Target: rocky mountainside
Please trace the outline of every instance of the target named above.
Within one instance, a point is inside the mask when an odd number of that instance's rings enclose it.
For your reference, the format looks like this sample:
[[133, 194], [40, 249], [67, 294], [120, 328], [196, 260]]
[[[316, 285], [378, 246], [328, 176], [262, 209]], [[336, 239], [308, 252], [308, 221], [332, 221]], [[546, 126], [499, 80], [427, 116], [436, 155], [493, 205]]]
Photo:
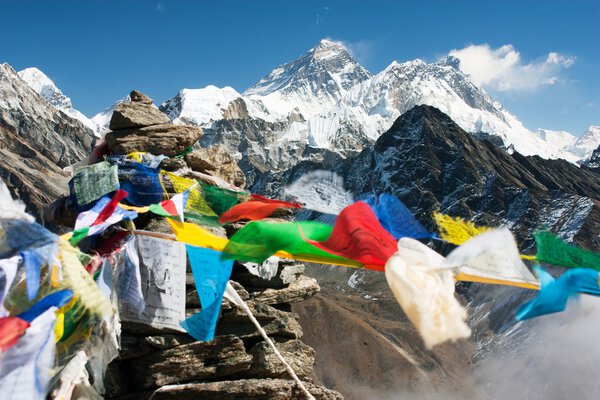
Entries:
[[[3, 157], [0, 166], [0, 174], [12, 192], [26, 202], [28, 211], [43, 221], [42, 208], [65, 191], [68, 176], [61, 169], [79, 161], [86, 156], [91, 150], [94, 139], [93, 132], [78, 120], [71, 117], [57, 108], [28, 85], [9, 64], [0, 64], [0, 151]], [[65, 102], [58, 96], [54, 100]]]
[[[358, 156], [344, 159], [332, 153], [321, 161], [305, 161], [283, 174], [277, 173], [267, 174], [256, 183], [255, 190], [281, 194], [278, 190], [308, 172], [317, 169], [332, 170], [344, 178], [345, 188], [359, 197], [362, 193], [392, 193], [402, 200], [430, 230], [436, 229], [431, 214], [436, 210], [491, 226], [508, 225], [515, 234], [523, 252], [531, 252], [533, 244], [531, 233], [537, 228], [546, 226], [566, 239], [573, 240], [587, 248], [600, 249], [600, 175], [589, 166], [580, 168], [564, 160], [546, 160], [538, 156], [524, 156], [516, 152], [511, 155], [488, 140], [477, 139], [465, 131], [438, 109], [428, 106], [416, 106], [399, 117], [390, 129], [379, 137], [373, 147], [363, 150]], [[426, 369], [429, 378], [454, 388], [460, 387], [448, 374], [436, 375], [436, 367], [444, 368], [445, 363], [468, 350], [459, 343], [442, 350], [427, 352], [402, 329], [403, 317], [390, 294], [383, 274], [324, 266], [308, 270], [311, 276], [317, 277], [323, 288], [322, 299], [297, 309], [301, 318], [314, 319], [315, 313], [327, 321], [341, 319], [347, 323], [346, 310], [372, 310], [370, 326], [375, 330], [366, 336], [381, 342], [389, 341], [419, 360], [402, 370], [419, 376], [425, 365], [437, 365], [432, 369]], [[530, 327], [514, 326], [513, 309], [531, 295], [528, 291], [487, 285], [461, 284], [459, 290], [468, 306], [474, 332], [472, 360], [477, 363], [496, 351], [506, 353], [515, 350], [531, 336]], [[354, 378], [351, 370], [335, 369], [333, 365], [354, 365], [354, 361], [345, 357], [346, 352], [331, 354], [325, 345], [320, 346], [317, 338], [324, 334], [322, 325], [318, 323], [314, 330], [307, 329], [306, 336], [315, 340], [309, 342], [317, 351], [317, 363], [323, 381], [349, 398], [357, 398], [343, 389], [350, 382], [365, 393], [384, 395], [372, 387], [368, 379]], [[391, 382], [381, 382], [389, 394], [402, 389]], [[429, 390], [424, 382], [416, 392], [445, 397]], [[349, 330], [363, 330], [357, 320]], [[382, 361], [395, 353], [379, 354]], [[439, 249], [445, 254], [451, 248], [447, 245]], [[390, 366], [387, 371], [393, 374], [396, 368]]]

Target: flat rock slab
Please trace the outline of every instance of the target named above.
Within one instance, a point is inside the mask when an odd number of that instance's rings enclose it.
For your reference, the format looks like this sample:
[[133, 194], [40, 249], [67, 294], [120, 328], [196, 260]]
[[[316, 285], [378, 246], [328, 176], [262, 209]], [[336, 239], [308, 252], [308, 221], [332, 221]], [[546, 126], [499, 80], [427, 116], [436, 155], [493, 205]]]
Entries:
[[170, 123], [170, 120], [168, 116], [150, 104], [147, 104], [143, 102], [123, 102], [116, 106], [111, 118], [109, 125], [109, 129], [114, 130], [118, 130], [144, 127], [153, 125], [166, 124]]
[[[290, 379], [289, 373], [270, 347], [266, 342], [259, 342], [251, 348], [250, 353], [253, 357], [252, 366], [248, 371], [244, 372], [244, 376], [255, 378], [277, 378]], [[313, 367], [315, 360], [315, 351], [310, 347], [299, 340], [291, 340], [283, 343], [275, 343], [275, 345], [282, 355], [285, 360], [289, 363], [296, 374], [303, 379], [308, 377], [313, 371]]]
[[202, 131], [199, 127], [167, 124], [159, 124], [140, 128], [115, 131], [108, 132], [105, 137], [110, 151], [114, 154], [127, 154], [134, 151], [148, 152], [157, 155], [163, 154], [170, 157], [181, 154], [200, 139], [202, 135]]
[[122, 360], [137, 358], [156, 352], [169, 349], [174, 347], [195, 342], [195, 339], [186, 334], [171, 334], [148, 336], [135, 336], [124, 333], [121, 337], [121, 349], [118, 357]]
[[246, 352], [243, 341], [234, 336], [220, 336], [209, 342], [197, 342], [179, 346], [143, 357], [131, 360], [132, 374], [136, 384], [144, 388], [163, 386], [171, 383], [205, 379], [216, 379], [237, 374], [250, 368], [253, 357]]
[[245, 175], [238, 165], [236, 161], [223, 146], [217, 144], [207, 148], [199, 148], [190, 153], [185, 156], [185, 161], [189, 167], [196, 171], [210, 174], [221, 178], [239, 187], [244, 187], [246, 182]]
[[[293, 381], [281, 379], [248, 379], [243, 380], [202, 383], [195, 383], [180, 385], [172, 385], [163, 387], [154, 392], [151, 398], [153, 400], [235, 400], [241, 399], [250, 400], [276, 400], [307, 399], [304, 394]], [[304, 382], [306, 388], [317, 400], [343, 400], [342, 394], [310, 383]]]
[[[297, 320], [297, 315], [293, 313], [278, 310], [270, 306], [262, 304], [249, 304], [249, 307], [255, 317], [263, 328], [272, 339], [283, 341], [293, 339], [299, 339], [302, 335], [302, 329]], [[243, 310], [235, 305], [231, 310], [222, 313], [217, 325], [216, 332], [217, 335], [235, 335], [245, 341], [261, 341], [262, 337]]]
[[271, 288], [260, 291], [250, 292], [250, 299], [249, 304], [256, 304], [260, 303], [269, 305], [286, 304], [299, 302], [312, 297], [320, 291], [320, 287], [315, 279], [307, 276], [301, 276], [300, 278], [294, 281], [286, 287], [278, 289]]

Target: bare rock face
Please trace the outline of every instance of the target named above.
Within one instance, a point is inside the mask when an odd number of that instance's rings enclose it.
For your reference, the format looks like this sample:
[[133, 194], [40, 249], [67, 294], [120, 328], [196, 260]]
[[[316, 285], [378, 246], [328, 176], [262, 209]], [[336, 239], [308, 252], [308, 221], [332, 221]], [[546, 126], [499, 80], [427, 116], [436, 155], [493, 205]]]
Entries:
[[138, 91], [134, 90], [128, 95], [131, 101], [119, 103], [114, 110], [109, 125], [109, 129], [114, 130], [118, 130], [145, 127], [153, 125], [166, 124], [171, 122], [168, 116], [156, 108], [152, 103], [152, 99]]
[[158, 155], [163, 154], [167, 156], [174, 156], [182, 153], [201, 138], [202, 134], [202, 130], [197, 127], [166, 124], [148, 126], [137, 129], [125, 129], [117, 131], [112, 131], [106, 134], [105, 138], [112, 154], [127, 154], [134, 151], [147, 152]]
[[264, 290], [251, 293], [250, 299], [250, 303], [260, 303], [270, 305], [274, 305], [288, 303], [296, 303], [310, 298], [320, 291], [320, 287], [316, 280], [316, 279], [302, 275], [302, 276], [284, 288], [280, 289], [275, 289], [269, 288]]
[[[269, 346], [264, 342], [259, 342], [251, 348], [250, 353], [253, 357], [252, 367], [243, 375], [250, 377], [257, 378], [278, 378], [289, 379], [289, 375], [284, 366]], [[309, 346], [298, 340], [292, 340], [287, 342], [274, 344], [281, 353], [284, 358], [291, 366], [297, 375], [301, 378], [307, 378], [312, 372], [315, 359], [315, 351]]]
[[152, 104], [153, 100], [144, 94], [136, 90], [132, 90], [134, 91], [131, 91], [129, 96], [131, 101], [146, 104]]
[[218, 176], [231, 183], [240, 187], [244, 187], [246, 182], [244, 174], [237, 164], [235, 160], [223, 146], [219, 145], [215, 145], [210, 147], [196, 149], [185, 157], [186, 163], [194, 170]]
[[243, 341], [233, 336], [221, 336], [209, 342], [196, 342], [179, 346], [143, 357], [132, 360], [131, 364], [134, 380], [140, 386], [145, 388], [161, 386], [177, 382], [183, 382], [207, 378], [214, 379], [233, 375], [248, 370], [252, 361], [252, 356], [246, 353]]
[[[249, 379], [243, 380], [215, 382], [209, 383], [197, 383], [166, 386], [154, 392], [151, 398], [153, 400], [235, 400], [239, 399], [254, 400], [280, 400], [305, 399], [306, 397], [293, 381], [281, 379]], [[305, 382], [306, 389], [318, 400], [342, 400], [343, 398], [339, 393]]]

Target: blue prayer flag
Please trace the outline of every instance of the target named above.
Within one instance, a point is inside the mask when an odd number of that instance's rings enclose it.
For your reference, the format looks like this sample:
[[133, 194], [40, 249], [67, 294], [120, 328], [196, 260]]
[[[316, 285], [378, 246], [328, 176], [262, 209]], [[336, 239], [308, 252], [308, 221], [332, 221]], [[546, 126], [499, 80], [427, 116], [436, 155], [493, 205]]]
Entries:
[[33, 305], [30, 309], [16, 316], [30, 323], [40, 315], [51, 307], [61, 308], [65, 305], [72, 299], [73, 295], [73, 291], [65, 289], [50, 294], [46, 296]]
[[215, 251], [210, 249], [186, 245], [188, 256], [192, 270], [195, 283], [202, 307], [202, 310], [183, 321], [181, 325], [191, 336], [200, 341], [209, 341], [213, 339], [217, 321], [224, 292], [232, 270], [233, 260], [221, 260], [221, 252]]
[[575, 296], [579, 293], [584, 293], [596, 296], [600, 296], [599, 277], [598, 271], [586, 268], [579, 268], [569, 270], [556, 279], [538, 266], [535, 269], [541, 284], [541, 288], [539, 294], [532, 300], [524, 304], [517, 310], [516, 320], [524, 320], [534, 318], [539, 316], [563, 311], [566, 308], [569, 297]]

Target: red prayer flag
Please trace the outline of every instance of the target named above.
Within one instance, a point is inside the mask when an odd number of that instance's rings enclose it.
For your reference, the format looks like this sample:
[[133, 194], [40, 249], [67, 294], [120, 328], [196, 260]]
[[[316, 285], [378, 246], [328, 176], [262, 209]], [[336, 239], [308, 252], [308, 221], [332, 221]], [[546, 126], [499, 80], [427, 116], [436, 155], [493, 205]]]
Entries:
[[252, 194], [250, 200], [248, 201], [234, 206], [222, 214], [218, 222], [222, 224], [238, 221], [243, 219], [252, 221], [256, 220], [260, 220], [270, 216], [277, 208], [301, 208], [300, 204], [271, 199], [258, 195]]
[[16, 344], [20, 337], [24, 334], [26, 330], [30, 325], [27, 321], [17, 317], [7, 317], [3, 318], [0, 318], [0, 351], [6, 351], [11, 347]]
[[308, 240], [306, 241], [323, 250], [364, 264], [366, 268], [383, 271], [388, 258], [397, 251], [397, 242], [391, 234], [382, 227], [369, 205], [362, 201], [358, 201], [342, 210], [337, 218], [331, 235], [327, 240], [320, 242]]
[[100, 213], [97, 218], [92, 224], [92, 226], [100, 224], [104, 222], [113, 214], [117, 207], [119, 202], [129, 194], [125, 191], [120, 189], [115, 192], [115, 193], [111, 200], [106, 206]]

